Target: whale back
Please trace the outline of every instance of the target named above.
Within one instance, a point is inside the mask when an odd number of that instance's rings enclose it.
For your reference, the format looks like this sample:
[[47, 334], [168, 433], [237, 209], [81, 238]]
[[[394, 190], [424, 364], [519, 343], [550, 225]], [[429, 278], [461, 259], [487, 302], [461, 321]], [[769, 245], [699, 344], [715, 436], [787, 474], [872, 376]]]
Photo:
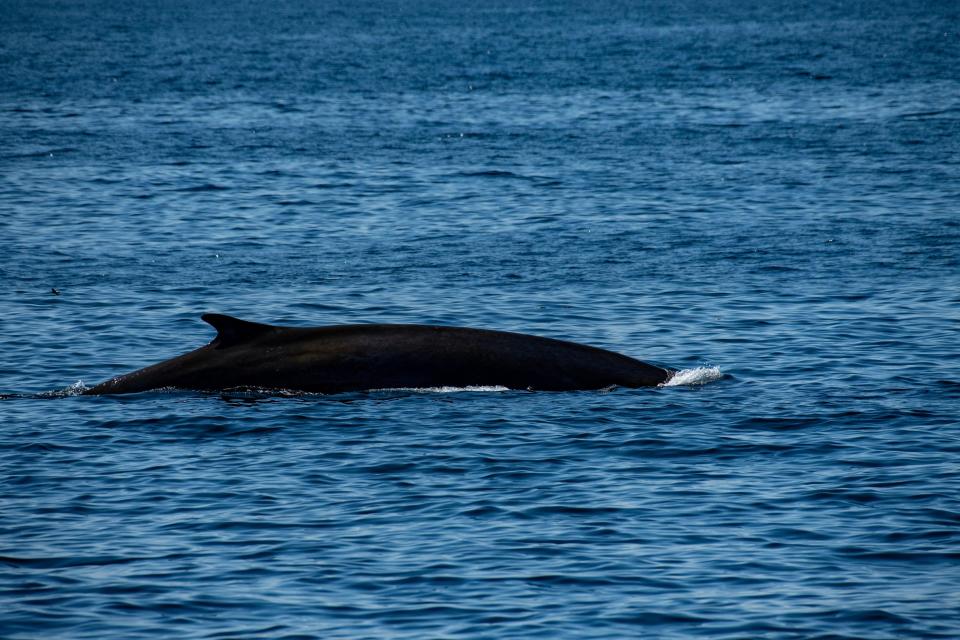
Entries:
[[204, 347], [107, 381], [88, 390], [85, 394], [126, 393], [162, 388], [217, 390], [236, 388], [279, 389], [326, 393], [376, 389], [490, 386], [549, 391], [597, 389], [612, 386], [639, 387], [664, 383], [672, 372], [611, 351], [557, 339], [493, 330], [443, 326], [374, 324], [315, 327], [284, 327], [247, 321], [221, 314], [207, 313], [201, 317], [217, 331], [216, 337]]

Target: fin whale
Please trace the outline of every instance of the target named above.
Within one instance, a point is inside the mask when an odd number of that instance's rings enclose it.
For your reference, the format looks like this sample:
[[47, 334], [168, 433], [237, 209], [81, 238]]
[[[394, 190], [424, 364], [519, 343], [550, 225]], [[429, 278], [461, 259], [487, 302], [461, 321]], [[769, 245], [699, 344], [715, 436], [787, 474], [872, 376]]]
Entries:
[[554, 391], [599, 389], [612, 386], [633, 387], [655, 386], [664, 383], [676, 372], [609, 351], [572, 342], [503, 331], [430, 325], [374, 324], [331, 326], [308, 328], [274, 326], [246, 321], [220, 314], [204, 314], [201, 318], [218, 331], [211, 343], [188, 353], [106, 381], [84, 391], [87, 395], [132, 393], [163, 388], [209, 391], [242, 388], [330, 393], [395, 388], [498, 386], [514, 389]]

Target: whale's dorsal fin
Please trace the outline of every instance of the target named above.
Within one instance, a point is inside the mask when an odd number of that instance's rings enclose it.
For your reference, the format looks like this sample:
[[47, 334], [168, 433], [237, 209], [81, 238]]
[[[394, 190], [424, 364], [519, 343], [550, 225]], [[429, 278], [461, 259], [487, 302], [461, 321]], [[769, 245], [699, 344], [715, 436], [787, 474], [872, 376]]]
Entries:
[[217, 335], [214, 340], [217, 344], [217, 348], [226, 348], [257, 338], [275, 329], [272, 325], [258, 323], [242, 320], [222, 314], [206, 313], [200, 318], [216, 329]]

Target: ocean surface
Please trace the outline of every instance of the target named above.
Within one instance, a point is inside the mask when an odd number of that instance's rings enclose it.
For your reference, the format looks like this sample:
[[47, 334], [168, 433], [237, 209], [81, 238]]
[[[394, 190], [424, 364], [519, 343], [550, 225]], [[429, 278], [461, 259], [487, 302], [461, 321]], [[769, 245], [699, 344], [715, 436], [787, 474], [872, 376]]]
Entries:
[[[955, 2], [589, 1], [444, 2], [0, 0], [0, 639], [743, 638], [960, 638], [960, 6]], [[324, 395], [172, 391], [108, 397], [77, 395], [99, 381], [199, 347], [214, 337], [203, 311], [286, 325], [394, 322], [473, 326], [523, 332], [592, 344], [683, 371], [676, 384], [659, 388], [557, 393], [447, 388]]]

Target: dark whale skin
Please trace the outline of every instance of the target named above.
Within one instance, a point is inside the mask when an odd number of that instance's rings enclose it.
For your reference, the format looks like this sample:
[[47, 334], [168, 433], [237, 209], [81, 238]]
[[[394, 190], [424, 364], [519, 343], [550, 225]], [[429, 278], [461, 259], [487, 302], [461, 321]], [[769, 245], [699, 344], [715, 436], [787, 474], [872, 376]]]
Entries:
[[510, 332], [442, 326], [389, 324], [346, 325], [309, 328], [282, 327], [245, 321], [219, 314], [204, 314], [203, 319], [219, 331], [217, 337], [207, 345], [183, 355], [110, 379], [83, 392], [90, 395], [132, 393], [163, 388], [208, 391], [243, 388], [313, 392], [325, 394], [379, 389], [490, 386], [545, 391], [592, 390], [613, 386], [632, 387], [656, 386], [667, 381], [674, 372], [614, 352], [570, 342]]

